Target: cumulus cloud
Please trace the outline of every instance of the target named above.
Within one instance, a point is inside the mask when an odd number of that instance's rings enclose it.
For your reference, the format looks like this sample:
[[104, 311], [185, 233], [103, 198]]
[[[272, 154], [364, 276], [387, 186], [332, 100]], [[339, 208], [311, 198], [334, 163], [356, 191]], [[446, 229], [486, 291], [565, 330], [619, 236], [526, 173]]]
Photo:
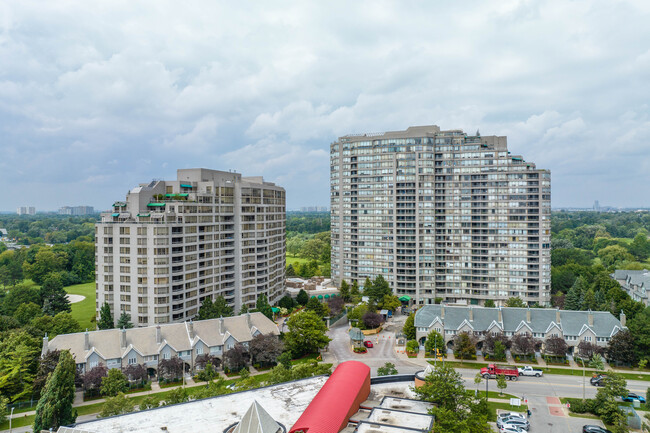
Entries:
[[602, 204], [644, 206], [633, 186], [648, 184], [650, 120], [648, 116], [650, 52], [643, 42], [650, 37], [646, 24], [650, 3], [639, 0], [612, 2], [589, 0], [583, 2], [510, 0], [499, 2], [402, 3], [397, 1], [316, 3], [285, 1], [271, 4], [197, 1], [181, 6], [169, 0], [146, 4], [123, 0], [84, 2], [77, 0], [47, 3], [28, 0], [0, 4], [0, 186], [13, 192], [4, 202], [5, 210], [32, 203], [45, 210], [72, 204], [90, 204], [103, 209], [137, 184], [155, 178], [172, 178], [177, 168], [203, 166], [219, 169], [236, 169], [246, 175], [261, 175], [286, 187], [289, 207], [328, 204], [329, 144], [341, 134], [403, 129], [411, 125], [437, 124], [444, 129], [462, 128], [471, 133], [507, 135], [512, 152], [553, 171], [553, 206], [588, 206], [597, 198]]

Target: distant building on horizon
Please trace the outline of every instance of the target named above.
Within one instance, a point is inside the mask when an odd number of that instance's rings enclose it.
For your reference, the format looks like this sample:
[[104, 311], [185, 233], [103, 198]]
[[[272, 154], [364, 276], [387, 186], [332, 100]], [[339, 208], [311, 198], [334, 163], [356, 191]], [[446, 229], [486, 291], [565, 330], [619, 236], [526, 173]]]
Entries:
[[77, 216], [94, 214], [95, 212], [94, 207], [90, 206], [64, 206], [58, 209], [58, 214], [63, 215], [68, 215]]
[[300, 210], [302, 212], [326, 212], [330, 209], [328, 207], [324, 206], [311, 206], [307, 207], [301, 207]]
[[477, 305], [493, 299], [499, 306], [511, 297], [519, 297], [529, 304], [550, 305], [550, 235], [551, 194], [550, 171], [536, 168], [535, 164], [509, 152], [506, 137], [469, 135], [460, 130], [441, 131], [438, 126], [421, 126], [387, 133], [346, 135], [331, 145], [331, 274], [335, 283], [357, 281], [361, 287], [366, 279], [383, 275], [397, 296], [409, 298], [417, 304], [433, 304], [436, 298]]
[[22, 206], [17, 208], [17, 215], [35, 215], [36, 211], [34, 206]]
[[266, 295], [270, 304], [275, 304], [285, 293], [285, 263], [286, 197], [284, 188], [257, 177], [244, 177], [238, 173], [197, 168], [177, 170], [177, 180], [154, 180], [131, 189], [124, 200], [114, 202], [112, 211], [101, 214], [101, 222], [96, 224], [96, 315], [104, 303], [109, 303], [115, 321], [125, 311], [137, 327], [188, 320], [194, 318], [204, 300], [222, 295], [237, 313], [243, 305], [254, 309], [259, 296]]

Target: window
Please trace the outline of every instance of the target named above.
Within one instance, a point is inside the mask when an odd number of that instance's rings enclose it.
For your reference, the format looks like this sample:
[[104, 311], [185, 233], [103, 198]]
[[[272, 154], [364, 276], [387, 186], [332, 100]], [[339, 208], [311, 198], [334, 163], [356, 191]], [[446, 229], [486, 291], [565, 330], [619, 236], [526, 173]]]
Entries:
[[128, 363], [129, 365], [133, 365], [137, 363], [137, 357], [129, 357], [128, 359]]
[[590, 336], [585, 336], [584, 339], [584, 341], [590, 342], [592, 341], [592, 337]]
[[201, 346], [197, 347], [196, 352], [198, 355], [202, 355], [203, 353], [203, 348], [204, 347]]
[[91, 369], [98, 366], [98, 361], [91, 361], [90, 363], [90, 367]]
[[166, 352], [164, 353], [163, 354], [163, 359], [169, 360], [171, 358], [171, 354], [170, 352]]

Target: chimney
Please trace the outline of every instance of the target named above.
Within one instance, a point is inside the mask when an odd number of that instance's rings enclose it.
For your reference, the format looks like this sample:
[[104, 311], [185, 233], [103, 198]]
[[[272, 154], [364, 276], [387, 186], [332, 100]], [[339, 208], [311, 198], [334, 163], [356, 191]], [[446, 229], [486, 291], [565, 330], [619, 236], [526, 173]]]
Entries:
[[43, 357], [49, 350], [49, 341], [47, 333], [46, 332], [43, 338], [43, 343], [41, 355]]
[[88, 351], [89, 350], [90, 350], [89, 334], [87, 328], [84, 337], [84, 350]]
[[193, 340], [195, 335], [194, 336], [193, 322], [191, 319], [188, 323], [188, 331], [190, 339]]
[[251, 326], [251, 317], [250, 312], [247, 312], [246, 315], [247, 324], [250, 329]]
[[156, 342], [157, 344], [161, 344], [162, 342], [161, 329], [160, 325], [157, 325], [156, 328]]
[[124, 328], [123, 327], [121, 331], [120, 346], [121, 348], [125, 348], [127, 347], [126, 340], [126, 329]]
[[498, 321], [499, 323], [503, 323], [502, 313], [502, 309], [500, 305], [498, 308]]
[[223, 335], [224, 333], [224, 320], [222, 316], [221, 315], [219, 322], [219, 334]]
[[555, 320], [558, 325], [561, 323], [561, 314], [559, 309], [557, 309], [556, 312], [556, 320]]
[[531, 314], [530, 307], [528, 307], [526, 313], [526, 322], [529, 323], [531, 322]]
[[444, 305], [443, 304], [439, 304], [441, 305], [440, 312], [440, 318], [443, 319], [444, 319], [445, 313]]
[[469, 321], [472, 322], [474, 317], [473, 316], [473, 309], [471, 306], [469, 309]]
[[594, 316], [592, 311], [590, 309], [588, 312], [588, 325], [591, 327], [593, 327], [594, 321]]
[[620, 315], [620, 321], [622, 326], [625, 327], [626, 325], [626, 316], [623, 310], [621, 310]]

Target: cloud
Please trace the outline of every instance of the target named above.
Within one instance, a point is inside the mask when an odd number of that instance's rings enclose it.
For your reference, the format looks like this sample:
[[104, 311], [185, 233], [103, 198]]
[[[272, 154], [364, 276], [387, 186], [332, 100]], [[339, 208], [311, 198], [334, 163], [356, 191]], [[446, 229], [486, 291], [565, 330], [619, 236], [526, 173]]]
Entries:
[[590, 205], [597, 197], [603, 205], [643, 205], [633, 186], [650, 182], [647, 142], [650, 134], [648, 77], [650, 72], [649, 29], [645, 24], [650, 5], [640, 0], [609, 3], [593, 0], [583, 2], [510, 0], [501, 2], [402, 3], [394, 1], [313, 3], [290, 1], [269, 4], [196, 1], [182, 6], [169, 0], [148, 4], [119, 0], [88, 3], [77, 0], [45, 3], [27, 0], [0, 4], [0, 186], [13, 192], [5, 201], [6, 210], [28, 202], [46, 210], [75, 203], [106, 207], [135, 185], [156, 178], [174, 177], [176, 168], [201, 166], [239, 170], [245, 175], [261, 175], [286, 187], [290, 207], [329, 204], [329, 144], [343, 134], [404, 129], [410, 125], [436, 124], [445, 129], [480, 130], [482, 134], [507, 135], [512, 152], [553, 171], [553, 206]]

